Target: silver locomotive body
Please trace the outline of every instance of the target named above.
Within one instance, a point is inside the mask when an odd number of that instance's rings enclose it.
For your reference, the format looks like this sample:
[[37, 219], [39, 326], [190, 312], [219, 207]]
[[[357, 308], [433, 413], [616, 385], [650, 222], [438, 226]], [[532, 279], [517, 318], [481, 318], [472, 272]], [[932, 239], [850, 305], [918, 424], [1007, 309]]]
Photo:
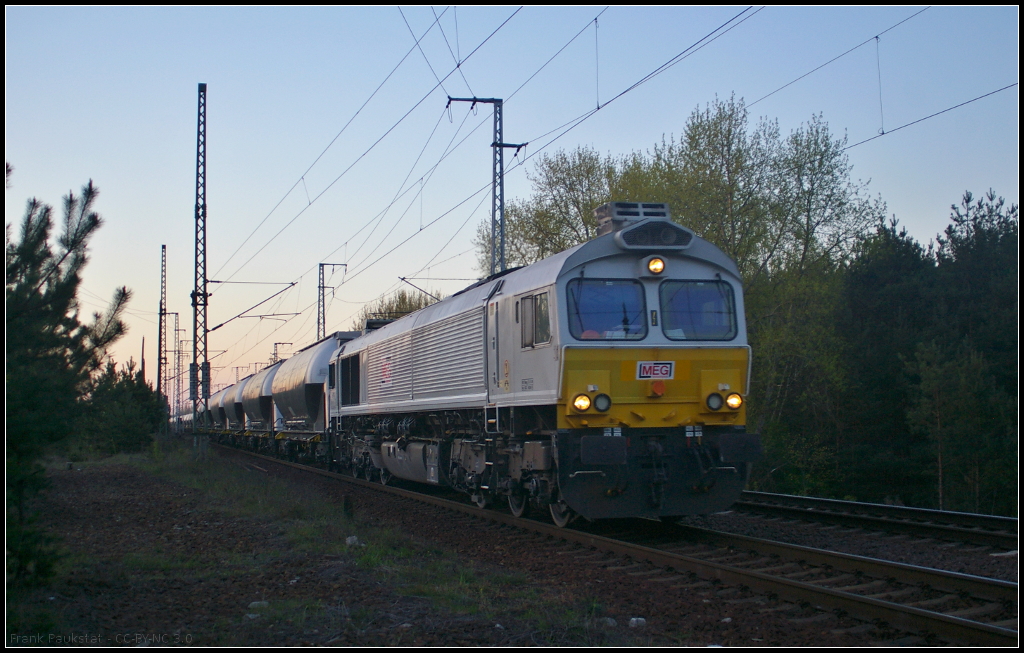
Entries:
[[467, 493], [480, 507], [503, 499], [517, 516], [530, 506], [547, 510], [561, 526], [573, 518], [670, 517], [719, 511], [734, 503], [744, 487], [750, 465], [760, 452], [759, 436], [746, 433], [746, 399], [750, 367], [741, 282], [736, 265], [716, 247], [669, 220], [667, 205], [616, 203], [599, 208], [600, 237], [534, 264], [488, 278], [442, 301], [368, 333], [336, 333], [214, 395], [210, 401], [211, 421], [225, 438], [267, 452], [326, 463], [333, 468], [385, 482], [393, 476], [415, 482], [449, 486]]
[[565, 524], [577, 513], [591, 519], [614, 517], [666, 517], [719, 511], [737, 500], [760, 448], [759, 439], [744, 429], [750, 362], [738, 269], [719, 249], [668, 220], [666, 205], [619, 203], [605, 206], [607, 234], [532, 265], [492, 277], [440, 302], [345, 343], [331, 354], [328, 389], [330, 461], [338, 467], [386, 481], [390, 476], [460, 489], [482, 506], [502, 498], [517, 515], [529, 505], [549, 509], [556, 523]]

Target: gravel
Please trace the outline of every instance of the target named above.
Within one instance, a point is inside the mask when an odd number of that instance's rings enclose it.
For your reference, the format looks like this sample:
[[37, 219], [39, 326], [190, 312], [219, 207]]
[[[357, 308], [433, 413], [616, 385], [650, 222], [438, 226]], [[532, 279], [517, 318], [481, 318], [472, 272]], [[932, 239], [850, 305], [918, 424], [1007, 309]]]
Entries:
[[[922, 644], [939, 642], [756, 594], [748, 590], [682, 577], [667, 580], [668, 572], [479, 520], [262, 461], [269, 475], [303, 487], [343, 510], [345, 496], [355, 511], [355, 523], [395, 526], [419, 545], [451, 552], [476, 568], [513, 572], [546, 606], [559, 605], [576, 620], [557, 625], [519, 605], [498, 616], [455, 612], [424, 598], [405, 595], [381, 574], [355, 565], [348, 557], [290, 550], [275, 521], [233, 517], [209, 496], [128, 465], [111, 464], [50, 473], [53, 484], [44, 501], [42, 523], [62, 538], [74, 564], [60, 580], [25, 599], [23, 610], [55, 610], [60, 638], [71, 632], [97, 637], [100, 643], [134, 645], [141, 642], [115, 640], [120, 635], [163, 637], [149, 644], [252, 645], [317, 644], [354, 646], [601, 645], [858, 646], [877, 644]], [[952, 548], [935, 553], [935, 546], [824, 531], [817, 526], [782, 524], [735, 514], [712, 516], [710, 526], [761, 537], [780, 537], [779, 532], [801, 533], [802, 545], [859, 546], [853, 553], [867, 554], [871, 541], [890, 550], [928, 551], [962, 569], [989, 557]], [[318, 605], [317, 619], [303, 623], [294, 613], [297, 605]], [[188, 567], [161, 569], [161, 559], [190, 560]], [[1015, 570], [1016, 559], [991, 559], [993, 568]], [[228, 464], [242, 455], [229, 452], [212, 454]], [[352, 534], [339, 534], [339, 544]]]
[[705, 518], [688, 520], [691, 525], [742, 535], [927, 567], [1018, 582], [1018, 558], [1016, 553], [979, 545], [940, 541], [901, 534], [886, 533], [803, 521], [781, 519], [736, 511], [712, 515]]

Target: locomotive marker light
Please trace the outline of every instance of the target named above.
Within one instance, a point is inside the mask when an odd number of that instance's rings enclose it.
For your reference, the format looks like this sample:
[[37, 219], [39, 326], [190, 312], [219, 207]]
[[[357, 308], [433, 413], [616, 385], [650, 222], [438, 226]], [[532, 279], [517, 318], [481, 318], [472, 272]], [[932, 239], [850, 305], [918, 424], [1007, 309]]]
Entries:
[[706, 404], [710, 410], [715, 411], [720, 410], [724, 403], [723, 397], [719, 393], [715, 392], [710, 394], [707, 398]]
[[593, 403], [595, 409], [601, 412], [605, 412], [610, 409], [612, 402], [611, 398], [606, 394], [603, 393], [596, 396]]
[[741, 407], [743, 403], [743, 399], [741, 395], [737, 393], [732, 393], [727, 396], [726, 400], [726, 404], [729, 408], [733, 410], [737, 410]]
[[591, 399], [585, 394], [580, 394], [575, 397], [573, 401], [573, 405], [578, 411], [583, 412], [588, 410], [591, 406]]
[[654, 398], [658, 398], [662, 397], [665, 393], [665, 385], [664, 380], [657, 380], [651, 381], [650, 386], [650, 391], [648, 396]]

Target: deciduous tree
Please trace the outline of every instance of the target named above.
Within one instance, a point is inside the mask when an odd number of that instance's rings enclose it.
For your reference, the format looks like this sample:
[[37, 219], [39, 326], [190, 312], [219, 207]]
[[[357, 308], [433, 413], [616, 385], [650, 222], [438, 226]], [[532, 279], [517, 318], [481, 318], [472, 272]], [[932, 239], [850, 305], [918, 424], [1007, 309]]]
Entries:
[[[530, 264], [591, 239], [596, 235], [597, 224], [592, 210], [611, 199], [616, 182], [616, 162], [608, 156], [603, 158], [594, 150], [581, 147], [571, 152], [559, 151], [552, 155], [543, 154], [528, 177], [532, 184], [532, 194], [528, 199], [507, 201], [505, 214], [506, 232], [506, 260], [509, 267]], [[490, 217], [479, 223], [474, 241], [477, 251], [478, 267], [485, 276], [489, 270], [491, 241]]]
[[372, 303], [365, 305], [353, 319], [350, 327], [354, 330], [363, 330], [368, 319], [398, 319], [408, 314], [437, 302], [437, 298], [422, 292], [408, 291], [403, 288]]

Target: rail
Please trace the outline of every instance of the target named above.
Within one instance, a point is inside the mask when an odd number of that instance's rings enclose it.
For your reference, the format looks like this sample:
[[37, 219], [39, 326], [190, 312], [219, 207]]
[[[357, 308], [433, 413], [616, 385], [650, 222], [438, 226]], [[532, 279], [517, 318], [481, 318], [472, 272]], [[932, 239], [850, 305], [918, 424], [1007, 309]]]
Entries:
[[[869, 621], [880, 620], [911, 631], [930, 633], [968, 645], [1016, 646], [1017, 584], [861, 557], [680, 526], [680, 532], [696, 541], [711, 541], [784, 561], [752, 569], [670, 550], [671, 546], [648, 546], [536, 521], [400, 488], [360, 480], [347, 476], [242, 450], [224, 447], [229, 450], [350, 483], [559, 539], [582, 546], [651, 563], [669, 570], [690, 572], [701, 578], [744, 586], [789, 600], [827, 607]], [[927, 609], [928, 600], [912, 605], [856, 592], [888, 583], [892, 579], [905, 588], [888, 590], [884, 595], [897, 595], [914, 586], [944, 592], [946, 596], [969, 595], [976, 597], [978, 605], [948, 613]], [[804, 569], [793, 574], [781, 567], [799, 562], [829, 570], [837, 569], [858, 580], [845, 588], [828, 586], [844, 576]], [[1012, 618], [995, 623], [985, 623], [969, 617], [1010, 611]], [[796, 576], [827, 576], [804, 581]]]
[[789, 495], [745, 491], [734, 507], [740, 510], [786, 517], [883, 530], [998, 547], [1009, 550], [1016, 550], [1018, 542], [1018, 527], [1016, 518], [846, 501]]

